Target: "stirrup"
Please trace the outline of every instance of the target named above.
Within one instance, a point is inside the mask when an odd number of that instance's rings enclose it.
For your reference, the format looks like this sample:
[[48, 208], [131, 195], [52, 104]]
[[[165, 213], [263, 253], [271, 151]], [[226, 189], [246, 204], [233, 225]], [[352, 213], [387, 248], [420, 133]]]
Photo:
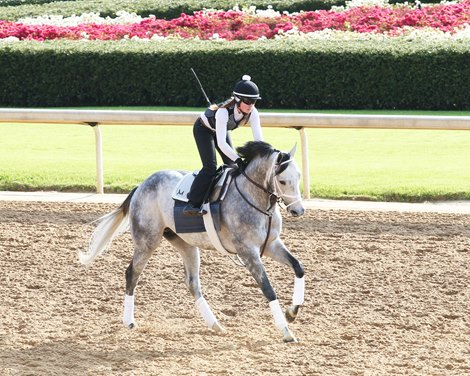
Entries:
[[190, 216], [202, 216], [205, 214], [207, 214], [207, 211], [201, 208], [193, 206], [191, 203], [189, 203], [184, 207], [183, 211], [183, 215]]

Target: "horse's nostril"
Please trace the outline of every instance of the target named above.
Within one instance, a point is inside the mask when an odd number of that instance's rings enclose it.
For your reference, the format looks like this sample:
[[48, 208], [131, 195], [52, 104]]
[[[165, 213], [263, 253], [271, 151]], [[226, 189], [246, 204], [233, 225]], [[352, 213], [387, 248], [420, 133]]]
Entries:
[[292, 210], [290, 211], [291, 215], [295, 217], [300, 216], [304, 214], [304, 209], [300, 209], [302, 210]]

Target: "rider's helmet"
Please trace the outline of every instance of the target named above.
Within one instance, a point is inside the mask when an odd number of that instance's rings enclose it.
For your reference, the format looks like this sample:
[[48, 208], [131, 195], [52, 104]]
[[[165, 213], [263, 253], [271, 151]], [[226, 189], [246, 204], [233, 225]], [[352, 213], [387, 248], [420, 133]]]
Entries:
[[254, 104], [257, 100], [261, 99], [258, 87], [251, 79], [250, 75], [244, 75], [240, 81], [235, 84], [233, 91], [233, 95], [236, 101], [238, 102], [242, 101], [248, 104]]

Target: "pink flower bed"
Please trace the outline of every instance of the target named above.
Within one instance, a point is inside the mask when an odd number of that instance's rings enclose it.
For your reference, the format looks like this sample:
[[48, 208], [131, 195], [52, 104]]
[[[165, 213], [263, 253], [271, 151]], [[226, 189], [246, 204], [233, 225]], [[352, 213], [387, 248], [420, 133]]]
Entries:
[[197, 12], [193, 15], [182, 14], [179, 18], [170, 20], [156, 19], [152, 17], [144, 19], [140, 23], [118, 25], [108, 24], [83, 24], [75, 26], [26, 25], [18, 22], [0, 21], [0, 38], [15, 37], [21, 40], [43, 40], [65, 39], [116, 40], [135, 37], [142, 38], [150, 38], [154, 36], [169, 37], [211, 39], [216, 34], [221, 38], [228, 40], [256, 40], [262, 37], [269, 39], [273, 38], [281, 32], [286, 32], [294, 28], [300, 32], [305, 33], [329, 29], [367, 33], [386, 33], [390, 35], [400, 34], [403, 27], [422, 28], [428, 27], [452, 33], [470, 23], [470, 0], [465, 0], [457, 4], [443, 4], [415, 9], [404, 7], [356, 7], [342, 12], [330, 11], [311, 11], [273, 17], [258, 17], [238, 11], [214, 12]]

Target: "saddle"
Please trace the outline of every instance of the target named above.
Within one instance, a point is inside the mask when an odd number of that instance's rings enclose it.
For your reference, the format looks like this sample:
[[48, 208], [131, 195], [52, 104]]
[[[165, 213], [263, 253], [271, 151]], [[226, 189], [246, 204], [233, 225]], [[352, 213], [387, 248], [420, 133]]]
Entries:
[[223, 165], [218, 169], [215, 177], [209, 189], [208, 199], [208, 203], [204, 205], [209, 209], [207, 214], [202, 217], [196, 216], [184, 216], [182, 212], [188, 201], [188, 194], [194, 180], [197, 175], [198, 171], [186, 174], [182, 178], [178, 183], [173, 191], [172, 196], [174, 200], [174, 216], [176, 231], [178, 233], [206, 232], [205, 221], [203, 217], [209, 216], [216, 230], [220, 231], [220, 205], [225, 196], [232, 179], [233, 168], [227, 165]]

